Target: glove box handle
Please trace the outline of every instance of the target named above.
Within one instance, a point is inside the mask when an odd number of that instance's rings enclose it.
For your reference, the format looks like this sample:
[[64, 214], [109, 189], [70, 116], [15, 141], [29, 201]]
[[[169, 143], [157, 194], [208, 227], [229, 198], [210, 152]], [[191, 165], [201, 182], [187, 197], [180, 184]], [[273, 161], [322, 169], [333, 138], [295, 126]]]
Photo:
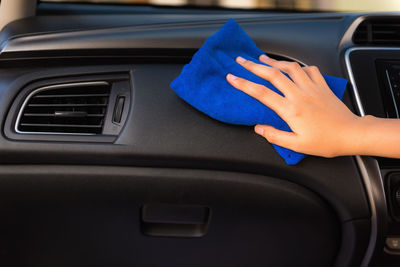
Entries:
[[200, 237], [206, 234], [210, 220], [210, 208], [205, 206], [191, 205], [156, 204], [144, 204], [141, 210], [141, 229], [143, 233], [150, 236], [171, 237]]

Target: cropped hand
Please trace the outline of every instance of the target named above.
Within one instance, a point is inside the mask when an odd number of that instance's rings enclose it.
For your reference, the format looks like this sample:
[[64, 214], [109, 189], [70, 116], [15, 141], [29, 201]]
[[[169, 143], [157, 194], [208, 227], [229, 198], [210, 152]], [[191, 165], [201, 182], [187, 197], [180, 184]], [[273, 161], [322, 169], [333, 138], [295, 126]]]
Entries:
[[[358, 140], [362, 140], [363, 130], [361, 117], [355, 115], [331, 91], [317, 67], [311, 66], [302, 68], [298, 63], [274, 60], [262, 54], [260, 61], [272, 67], [254, 63], [239, 57], [236, 61], [249, 71], [273, 84], [284, 96], [280, 95], [266, 87], [228, 73], [227, 80], [231, 85], [256, 99], [273, 110], [289, 125], [293, 132], [282, 131], [268, 125], [255, 125], [255, 132], [266, 138], [269, 142], [298, 152], [325, 157], [332, 157], [342, 155], [348, 155], [361, 153], [362, 145]], [[281, 72], [288, 74], [290, 79]]]

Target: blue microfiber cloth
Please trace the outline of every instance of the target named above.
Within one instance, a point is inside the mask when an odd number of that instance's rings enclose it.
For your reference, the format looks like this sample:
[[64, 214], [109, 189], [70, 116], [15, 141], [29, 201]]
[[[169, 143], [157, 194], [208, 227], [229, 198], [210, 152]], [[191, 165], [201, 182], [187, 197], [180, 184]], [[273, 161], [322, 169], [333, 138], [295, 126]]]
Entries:
[[[235, 59], [239, 56], [263, 65], [258, 59], [264, 52], [258, 48], [251, 38], [247, 35], [233, 19], [229, 19], [227, 23], [216, 33], [207, 39], [203, 46], [196, 52], [189, 64], [185, 65], [181, 73], [171, 84], [171, 88], [184, 100], [197, 109], [215, 119], [229, 124], [250, 125], [260, 124], [273, 126], [280, 130], [291, 131], [290, 127], [273, 111], [255, 99], [231, 86], [226, 80], [226, 75], [229, 73], [263, 85], [282, 95], [271, 83], [251, 73], [238, 64]], [[347, 83], [345, 79], [324, 75], [326, 82], [338, 98], [342, 99]], [[277, 152], [283, 157], [287, 164], [294, 165], [303, 159], [306, 155], [275, 145], [274, 146]]]

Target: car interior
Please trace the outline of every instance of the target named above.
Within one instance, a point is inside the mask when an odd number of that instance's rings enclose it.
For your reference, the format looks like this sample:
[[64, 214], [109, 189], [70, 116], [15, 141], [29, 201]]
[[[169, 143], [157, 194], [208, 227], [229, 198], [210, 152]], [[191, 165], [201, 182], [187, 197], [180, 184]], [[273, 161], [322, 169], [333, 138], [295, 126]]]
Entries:
[[221, 123], [196, 110], [177, 96], [169, 86], [204, 42], [232, 17], [266, 54], [275, 59], [293, 61], [305, 66], [317, 65], [322, 73], [348, 79], [348, 84], [343, 101], [351, 110], [361, 116], [368, 114], [384, 118], [400, 118], [400, 12], [297, 12], [285, 10], [255, 10], [186, 6], [100, 4], [11, 0], [1, 0], [0, 8], [0, 266], [341, 266], [400, 266], [400, 160], [365, 156], [349, 156], [330, 158], [308, 156], [297, 165], [287, 165], [268, 142], [256, 135], [252, 127]]

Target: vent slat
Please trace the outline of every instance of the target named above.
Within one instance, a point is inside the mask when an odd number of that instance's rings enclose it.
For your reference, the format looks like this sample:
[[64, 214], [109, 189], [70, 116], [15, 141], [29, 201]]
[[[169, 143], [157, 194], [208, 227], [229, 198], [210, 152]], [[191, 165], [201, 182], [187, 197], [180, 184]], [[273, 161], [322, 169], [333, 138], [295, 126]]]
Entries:
[[105, 107], [108, 105], [106, 104], [77, 104], [71, 103], [69, 104], [28, 104], [28, 107]]
[[32, 97], [35, 98], [65, 98], [82, 97], [107, 97], [110, 95], [108, 94], [72, 94], [68, 95], [66, 94], [63, 94], [59, 95], [39, 95]]
[[[33, 113], [24, 113], [23, 116], [28, 117], [55, 117], [55, 114], [49, 114]], [[106, 115], [102, 114], [87, 114], [86, 117], [103, 117]]]
[[17, 121], [17, 131], [22, 133], [26, 132], [33, 133], [48, 133], [87, 134], [101, 134], [103, 129], [111, 88], [109, 83], [101, 81], [102, 82], [87, 82], [67, 84], [59, 84], [38, 89], [32, 93], [29, 99], [27, 99]]
[[397, 30], [375, 30], [374, 29], [373, 34], [377, 35], [378, 34], [396, 34], [397, 32]]
[[377, 22], [373, 23], [373, 26], [376, 27], [398, 27], [399, 23], [393, 23], [387, 22], [389, 23], [382, 23]]
[[375, 40], [375, 43], [390, 43], [388, 42], [395, 43], [400, 43], [400, 40], [385, 39], [381, 39], [379, 40]]
[[22, 123], [19, 125], [23, 126], [36, 127], [65, 127], [82, 128], [100, 128], [104, 126], [102, 125], [78, 125], [60, 124], [42, 124], [26, 123]]

